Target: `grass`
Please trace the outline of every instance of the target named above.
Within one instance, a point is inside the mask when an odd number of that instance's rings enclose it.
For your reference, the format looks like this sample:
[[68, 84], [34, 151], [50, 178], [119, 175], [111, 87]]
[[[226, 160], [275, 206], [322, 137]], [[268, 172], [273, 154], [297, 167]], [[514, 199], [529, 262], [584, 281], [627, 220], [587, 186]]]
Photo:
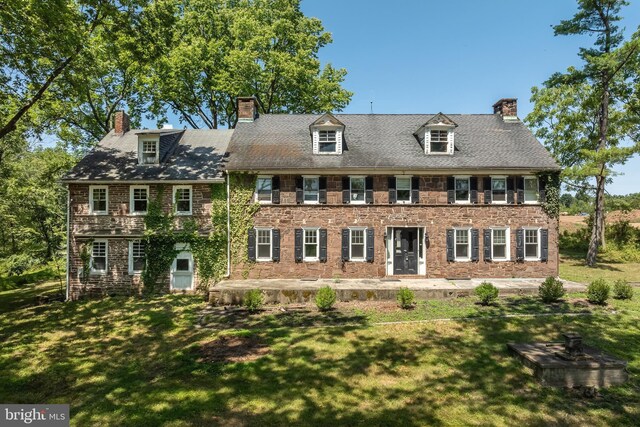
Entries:
[[[331, 328], [288, 326], [285, 320], [268, 312], [246, 316], [255, 320], [252, 329], [231, 329], [219, 318], [220, 331], [196, 327], [204, 304], [199, 297], [172, 295], [149, 299], [121, 298], [30, 306], [12, 291], [0, 293], [1, 300], [13, 299], [14, 307], [0, 314], [0, 364], [0, 402], [27, 403], [71, 403], [72, 425], [82, 425], [336, 425], [633, 425], [640, 416], [640, 295], [631, 301], [613, 301], [610, 309], [597, 309], [592, 316], [565, 316], [488, 319], [487, 315], [563, 309], [543, 307], [535, 298], [505, 299], [494, 307], [480, 308], [470, 299], [422, 303], [415, 311], [378, 314], [345, 310], [326, 314], [333, 319]], [[540, 386], [526, 369], [506, 353], [506, 341], [559, 340], [561, 332], [569, 330], [582, 332], [588, 342], [629, 361], [630, 381], [626, 385], [605, 390], [596, 399], [583, 399], [575, 393]], [[200, 344], [229, 335], [255, 337], [270, 348], [270, 352], [256, 361], [236, 363], [200, 363]], [[384, 325], [372, 325], [374, 321], [415, 316], [448, 317], [478, 315], [476, 320]]]
[[624, 279], [630, 282], [636, 282], [640, 281], [640, 263], [619, 263], [599, 261], [595, 267], [589, 267], [585, 265], [584, 260], [585, 256], [582, 254], [577, 254], [561, 253], [560, 266], [560, 277], [564, 279], [584, 283], [589, 283], [597, 278], [603, 278], [606, 280], [612, 281], [620, 279]]

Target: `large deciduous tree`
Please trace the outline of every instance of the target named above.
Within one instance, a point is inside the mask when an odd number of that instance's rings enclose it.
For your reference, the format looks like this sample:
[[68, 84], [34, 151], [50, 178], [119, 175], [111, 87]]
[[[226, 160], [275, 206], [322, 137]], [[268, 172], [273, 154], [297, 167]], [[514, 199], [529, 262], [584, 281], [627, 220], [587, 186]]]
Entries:
[[165, 27], [168, 38], [166, 47], [156, 46], [153, 52], [156, 57], [148, 79], [141, 81], [152, 100], [152, 111], [159, 115], [169, 110], [178, 115], [180, 120], [195, 128], [217, 128], [223, 124], [233, 128], [237, 123], [236, 97], [240, 95], [256, 95], [260, 113], [312, 113], [343, 109], [353, 95], [340, 86], [347, 72], [343, 69], [337, 69], [328, 64], [322, 67], [317, 55], [320, 48], [331, 42], [331, 35], [326, 32], [318, 19], [306, 17], [300, 10], [299, 0], [167, 0], [162, 8], [155, 4], [147, 19], [158, 23], [173, 22]]
[[635, 34], [627, 41], [617, 23], [621, 20], [620, 9], [628, 3], [624, 0], [578, 0], [579, 10], [571, 19], [562, 21], [554, 27], [555, 35], [590, 35], [596, 37], [593, 46], [580, 49], [579, 56], [582, 61], [581, 67], [570, 67], [566, 72], [553, 74], [541, 88], [533, 87], [532, 92], [533, 110], [526, 119], [564, 168], [563, 175], [565, 181], [577, 186], [592, 188], [595, 194], [594, 218], [586, 261], [587, 265], [592, 266], [596, 263], [599, 248], [604, 244], [605, 187], [615, 173], [614, 167], [623, 163], [640, 150], [639, 128], [640, 116], [635, 110], [640, 92], [632, 84], [638, 79], [640, 50], [640, 33]]

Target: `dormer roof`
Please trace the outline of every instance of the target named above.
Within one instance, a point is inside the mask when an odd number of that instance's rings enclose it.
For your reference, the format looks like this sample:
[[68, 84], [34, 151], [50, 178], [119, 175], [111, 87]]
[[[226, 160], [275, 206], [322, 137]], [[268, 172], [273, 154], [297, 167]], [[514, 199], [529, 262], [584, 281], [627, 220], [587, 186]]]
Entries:
[[414, 135], [422, 139], [425, 128], [432, 126], [438, 126], [451, 127], [453, 128], [458, 127], [458, 124], [449, 117], [441, 112], [439, 112], [431, 117], [422, 125], [415, 131]]
[[310, 124], [310, 129], [315, 128], [326, 126], [329, 127], [340, 127], [344, 129], [345, 125], [333, 115], [330, 113], [325, 113]]

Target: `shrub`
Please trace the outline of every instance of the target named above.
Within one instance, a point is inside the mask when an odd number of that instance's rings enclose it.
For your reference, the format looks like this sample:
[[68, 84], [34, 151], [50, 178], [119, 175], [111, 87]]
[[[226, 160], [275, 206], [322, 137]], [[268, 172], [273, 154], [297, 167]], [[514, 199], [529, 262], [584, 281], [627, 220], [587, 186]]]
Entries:
[[414, 292], [409, 289], [405, 287], [399, 290], [397, 294], [397, 301], [400, 307], [404, 309], [408, 309], [412, 307], [414, 303], [415, 297]]
[[610, 291], [610, 286], [604, 279], [600, 278], [593, 281], [588, 285], [587, 290], [587, 297], [588, 301], [594, 304], [604, 305], [608, 299]]
[[539, 287], [539, 295], [544, 303], [549, 303], [556, 302], [565, 295], [565, 291], [562, 282], [556, 278], [549, 276]]
[[244, 306], [251, 312], [255, 312], [259, 310], [262, 306], [264, 302], [263, 296], [262, 292], [258, 289], [252, 289], [245, 294], [244, 299]]
[[613, 294], [614, 298], [619, 299], [632, 299], [634, 291], [631, 285], [624, 279], [621, 279], [614, 282], [613, 290]]
[[5, 270], [8, 276], [19, 276], [21, 275], [36, 265], [39, 262], [34, 258], [27, 254], [14, 254], [7, 257], [4, 261], [2, 270]]
[[482, 282], [475, 290], [475, 295], [479, 298], [482, 305], [488, 305], [497, 299], [499, 291], [492, 283], [488, 282]]
[[315, 300], [317, 306], [320, 311], [327, 311], [332, 308], [336, 301], [336, 291], [329, 286], [326, 286], [319, 289], [316, 295]]

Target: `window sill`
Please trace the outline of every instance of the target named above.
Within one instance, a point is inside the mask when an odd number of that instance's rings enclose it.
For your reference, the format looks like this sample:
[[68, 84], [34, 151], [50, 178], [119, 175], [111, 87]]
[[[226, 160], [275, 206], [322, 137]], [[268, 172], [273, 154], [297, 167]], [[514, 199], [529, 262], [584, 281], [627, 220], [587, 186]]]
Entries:
[[348, 262], [355, 262], [359, 263], [366, 262], [368, 261], [365, 259], [349, 259]]
[[471, 259], [469, 258], [465, 258], [467, 259], [454, 259], [454, 262], [471, 262]]
[[138, 211], [134, 212], [130, 212], [129, 215], [132, 216], [143, 216], [147, 215], [148, 212], [146, 211]]
[[395, 200], [397, 201], [393, 204], [412, 204], [411, 200], [405, 200], [401, 201], [399, 200]]
[[261, 204], [269, 205], [267, 204], [271, 204], [274, 203], [270, 200], [271, 201], [261, 201], [260, 200], [256, 201], [257, 203], [263, 205]]
[[524, 261], [527, 262], [540, 262], [541, 260], [541, 258], [524, 258]]
[[94, 216], [107, 216], [108, 214], [108, 212], [100, 211], [98, 212], [90, 212], [89, 215]]
[[320, 204], [319, 201], [303, 201], [303, 203], [301, 204], [308, 205], [316, 205]]
[[457, 200], [453, 203], [456, 204], [463, 205], [467, 204], [471, 204], [470, 200], [459, 201]]
[[105, 271], [92, 271], [88, 274], [91, 276], [102, 276], [107, 274], [107, 273], [106, 269]]
[[508, 259], [495, 259], [493, 258], [489, 261], [494, 262], [508, 262], [512, 260]]
[[318, 262], [320, 261], [319, 258], [303, 258], [303, 262]]
[[178, 216], [191, 216], [192, 214], [192, 212], [176, 212], [175, 215]]
[[256, 262], [273, 262], [273, 259], [271, 258], [256, 258]]
[[131, 276], [140, 276], [142, 273], [142, 271], [130, 271], [127, 273]]
[[504, 205], [509, 204], [505, 201], [492, 201], [491, 204], [498, 205]]

